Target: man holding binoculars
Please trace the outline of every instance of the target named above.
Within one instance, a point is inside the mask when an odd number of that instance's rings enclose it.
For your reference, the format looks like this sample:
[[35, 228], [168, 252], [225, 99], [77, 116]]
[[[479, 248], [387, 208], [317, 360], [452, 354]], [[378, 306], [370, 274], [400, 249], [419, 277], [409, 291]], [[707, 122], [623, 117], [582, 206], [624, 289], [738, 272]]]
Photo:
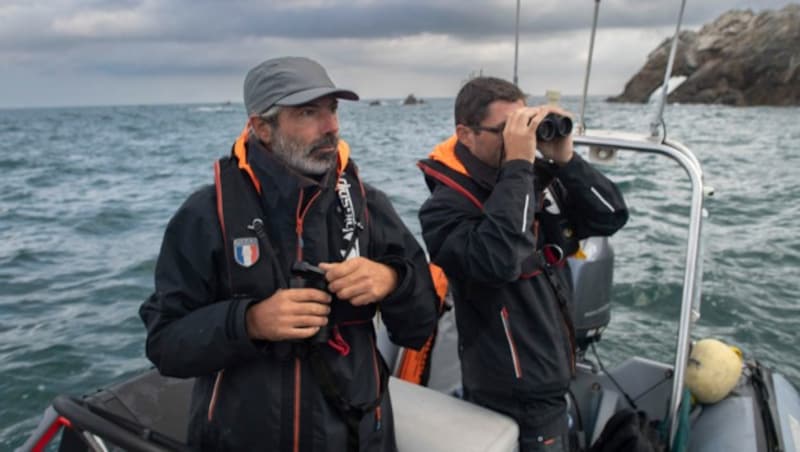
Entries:
[[[455, 303], [464, 398], [513, 417], [520, 426], [520, 451], [567, 451], [569, 446], [565, 396], [574, 370], [574, 330], [572, 326], [570, 274], [565, 259], [579, 250], [579, 240], [591, 236], [614, 234], [627, 221], [628, 211], [617, 187], [574, 152], [568, 113], [553, 105], [526, 107], [524, 93], [510, 82], [492, 77], [478, 77], [464, 84], [455, 101], [455, 135], [435, 147], [428, 159], [418, 162], [431, 193], [419, 212], [424, 237], [432, 262], [440, 266], [447, 275]], [[537, 148], [544, 158], [537, 158]]]

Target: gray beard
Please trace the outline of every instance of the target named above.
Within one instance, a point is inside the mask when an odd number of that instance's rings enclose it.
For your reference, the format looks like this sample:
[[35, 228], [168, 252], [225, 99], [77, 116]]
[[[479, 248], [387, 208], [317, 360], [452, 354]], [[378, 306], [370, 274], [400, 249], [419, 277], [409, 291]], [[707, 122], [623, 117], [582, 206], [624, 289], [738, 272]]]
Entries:
[[[274, 128], [273, 138], [271, 148], [274, 155], [290, 168], [304, 175], [319, 176], [331, 169], [337, 160], [338, 153], [334, 152], [326, 154], [316, 154], [316, 147], [322, 143], [316, 142], [307, 146], [284, 136]], [[336, 140], [338, 145], [338, 137]]]

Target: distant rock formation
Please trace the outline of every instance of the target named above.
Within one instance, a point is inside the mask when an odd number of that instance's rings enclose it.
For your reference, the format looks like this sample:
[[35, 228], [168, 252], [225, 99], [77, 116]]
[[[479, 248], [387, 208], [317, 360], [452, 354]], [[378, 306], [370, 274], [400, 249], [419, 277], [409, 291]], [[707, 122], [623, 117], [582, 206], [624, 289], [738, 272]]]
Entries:
[[[668, 95], [667, 101], [683, 103], [716, 103], [740, 106], [761, 105], [800, 105], [800, 4], [791, 4], [778, 11], [766, 11], [757, 15], [750, 11], [733, 10], [724, 14], [711, 23], [703, 26], [699, 32], [681, 31], [671, 76], [687, 76], [686, 80]], [[654, 91], [662, 85], [671, 42], [670, 37], [649, 54], [645, 66], [627, 82], [623, 94], [607, 99], [613, 102], [647, 102]]]
[[413, 94], [409, 94], [405, 99], [403, 102], [403, 105], [412, 105], [423, 104], [425, 100], [419, 99], [417, 99]]

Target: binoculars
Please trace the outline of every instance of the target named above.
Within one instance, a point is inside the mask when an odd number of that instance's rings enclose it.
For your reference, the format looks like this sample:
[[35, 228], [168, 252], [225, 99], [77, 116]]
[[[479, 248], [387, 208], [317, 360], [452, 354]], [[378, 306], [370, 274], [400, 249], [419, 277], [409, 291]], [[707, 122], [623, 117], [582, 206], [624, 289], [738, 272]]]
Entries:
[[571, 118], [553, 113], [549, 113], [538, 126], [536, 132], [537, 140], [546, 142], [551, 141], [557, 138], [568, 136], [572, 132], [573, 124]]
[[[290, 288], [314, 288], [329, 293], [327, 287], [327, 281], [325, 278], [325, 271], [318, 267], [303, 261], [299, 262], [294, 262], [291, 267]], [[312, 336], [309, 340], [316, 343], [326, 343], [330, 337], [330, 333], [329, 324], [320, 327], [319, 331]]]

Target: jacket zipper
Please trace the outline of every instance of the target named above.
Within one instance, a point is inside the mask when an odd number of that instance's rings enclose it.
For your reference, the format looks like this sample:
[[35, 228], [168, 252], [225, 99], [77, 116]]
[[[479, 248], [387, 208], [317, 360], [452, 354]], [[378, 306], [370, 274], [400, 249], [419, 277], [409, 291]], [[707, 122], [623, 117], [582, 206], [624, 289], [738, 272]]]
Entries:
[[[376, 386], [376, 397], [380, 397], [381, 383], [379, 367], [376, 347], [374, 341], [375, 340], [370, 336], [370, 342], [372, 347], [373, 357], [374, 370]], [[382, 426], [381, 418], [382, 419], [381, 407], [379, 403], [375, 408], [374, 412], [375, 422], [375, 426], [374, 431], [380, 431]]]
[[[293, 452], [299, 452], [299, 447], [300, 434], [301, 386], [302, 380], [300, 359], [296, 356], [295, 361], [294, 392], [293, 441]], [[298, 202], [296, 212], [296, 232], [297, 236], [296, 257], [298, 262], [303, 261], [303, 234], [304, 226], [303, 222], [305, 217], [309, 211], [311, 206], [321, 193], [319, 189], [309, 200], [304, 209], [303, 207], [304, 191], [300, 189]]]
[[297, 240], [296, 251], [297, 261], [303, 261], [303, 241], [304, 219], [313, 203], [318, 198], [322, 190], [318, 190], [309, 200], [304, 209], [302, 207], [304, 195], [301, 188], [296, 213], [296, 230]]
[[570, 366], [571, 376], [574, 377], [576, 376], [575, 349], [575, 345], [573, 337], [571, 333], [570, 334], [570, 329], [564, 316], [565, 315], [562, 311], [562, 323], [567, 334], [567, 341], [569, 349], [568, 353], [570, 360]]
[[210, 423], [213, 419], [214, 412], [218, 402], [219, 392], [224, 371], [224, 369], [218, 372], [215, 379], [209, 404], [208, 409], [208, 413], [207, 418]]
[[522, 371], [516, 346], [511, 331], [509, 313], [506, 307], [504, 305], [500, 312], [501, 320], [505, 333], [511, 355], [515, 375], [517, 379], [522, 378]]
[[300, 411], [301, 389], [301, 366], [300, 359], [296, 357], [295, 360], [295, 375], [294, 398], [294, 411], [293, 434], [293, 452], [299, 452], [300, 427]]
[[[567, 306], [562, 303], [556, 290], [552, 285], [552, 284], [549, 280], [549, 276], [545, 275], [545, 278], [548, 283], [547, 285], [550, 289], [558, 304], [558, 310], [560, 314], [561, 322], [566, 333], [570, 368], [570, 373], [573, 378], [576, 374], [576, 363], [575, 354], [576, 346], [574, 334], [574, 329], [570, 328], [567, 318], [568, 313], [567, 310]], [[554, 273], [552, 277], [557, 277]]]
[[[551, 284], [548, 284], [558, 303], [558, 308], [563, 326], [566, 333], [570, 368], [570, 373], [572, 377], [576, 377], [576, 359], [575, 355], [576, 345], [575, 333], [574, 328], [570, 328], [570, 323], [567, 318], [569, 314], [565, 299], [563, 303], [562, 303], [556, 290]], [[557, 275], [553, 274], [553, 277], [558, 277]]]
[[[571, 329], [567, 320], [566, 306], [563, 306], [558, 294], [552, 284], [549, 280], [550, 276], [549, 275], [545, 275], [548, 284], [559, 305], [559, 310], [561, 314], [561, 318], [564, 329], [567, 334], [568, 352], [570, 363], [570, 372], [572, 377], [575, 377], [576, 373], [575, 351], [576, 347], [574, 335], [574, 329]], [[544, 190], [549, 188], [552, 184], [552, 180], [542, 191], [539, 202], [539, 207], [538, 211], [542, 211], [544, 207], [544, 202], [545, 198], [544, 194]], [[538, 245], [539, 220], [537, 218], [534, 223], [534, 239]], [[549, 265], [545, 259], [544, 265]]]

